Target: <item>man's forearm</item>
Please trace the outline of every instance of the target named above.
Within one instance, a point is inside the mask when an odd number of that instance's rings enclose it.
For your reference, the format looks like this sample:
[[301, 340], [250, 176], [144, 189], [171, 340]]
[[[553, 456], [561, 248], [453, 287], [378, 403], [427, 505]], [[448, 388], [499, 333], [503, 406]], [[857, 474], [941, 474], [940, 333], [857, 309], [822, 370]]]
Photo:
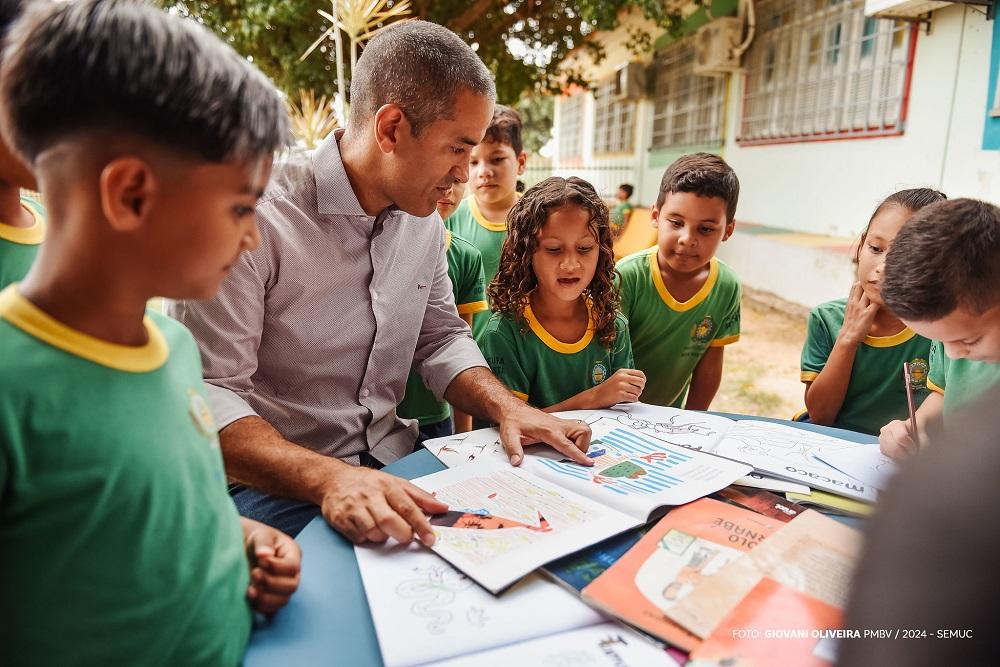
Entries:
[[478, 418], [487, 419], [494, 423], [499, 423], [502, 415], [511, 409], [524, 404], [507, 389], [489, 369], [484, 367], [473, 367], [461, 372], [451, 381], [445, 393], [445, 399], [459, 410]]
[[227, 426], [219, 434], [227, 475], [232, 479], [267, 493], [311, 502], [319, 505], [322, 501], [324, 489], [340, 467], [348, 465], [335, 458], [318, 454], [283, 438], [279, 432], [265, 420], [256, 416], [241, 418]]

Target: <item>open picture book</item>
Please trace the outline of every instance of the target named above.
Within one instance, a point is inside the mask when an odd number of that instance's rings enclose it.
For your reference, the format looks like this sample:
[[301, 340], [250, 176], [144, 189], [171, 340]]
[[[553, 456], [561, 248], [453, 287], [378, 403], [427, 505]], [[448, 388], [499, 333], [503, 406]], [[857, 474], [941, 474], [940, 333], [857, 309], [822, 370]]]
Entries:
[[[761, 481], [771, 478], [872, 503], [876, 502], [878, 491], [876, 486], [850, 475], [828, 463], [827, 459], [839, 461], [848, 450], [867, 453], [873, 445], [852, 442], [813, 431], [777, 423], [752, 419], [736, 420], [706, 413], [637, 403], [617, 405], [610, 409], [571, 413], [574, 418], [584, 418], [594, 430], [595, 440], [616, 427], [645, 440], [697, 451], [747, 464], [759, 475], [755, 478], [748, 474], [736, 482], [778, 491], [800, 492], [809, 490], [767, 484]], [[426, 442], [425, 446], [449, 467], [483, 458], [506, 459], [496, 429], [484, 429], [467, 434]], [[552, 463], [542, 463], [541, 459], [555, 456], [549, 448], [529, 448], [526, 461], [534, 458], [533, 471], [541, 465], [552, 468]]]
[[[449, 446], [431, 442], [431, 452], [456, 466], [412, 481], [449, 505], [449, 512], [431, 517], [437, 540], [432, 550], [494, 594], [543, 565], [647, 522], [656, 514], [720, 490], [751, 471], [748, 465], [694, 451], [648, 437], [611, 420], [592, 424], [593, 437], [588, 454], [595, 464], [591, 468], [567, 461], [550, 449], [545, 455], [527, 455], [520, 467], [512, 467], [501, 450], [490, 455], [476, 455], [471, 463], [460, 453], [453, 456]], [[496, 438], [484, 445], [484, 452], [496, 445]], [[475, 446], [462, 441], [461, 448]]]

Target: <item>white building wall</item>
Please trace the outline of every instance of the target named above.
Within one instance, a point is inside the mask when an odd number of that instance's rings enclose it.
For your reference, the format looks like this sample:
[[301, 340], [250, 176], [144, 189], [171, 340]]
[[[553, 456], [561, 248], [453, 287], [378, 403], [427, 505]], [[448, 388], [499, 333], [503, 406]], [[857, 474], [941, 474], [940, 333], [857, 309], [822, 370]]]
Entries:
[[1000, 202], [1000, 152], [980, 150], [985, 114], [992, 27], [981, 13], [969, 7], [952, 6], [936, 11], [930, 36], [921, 30], [917, 40], [906, 126], [901, 136], [741, 147], [737, 142], [742, 96], [743, 77], [732, 77], [728, 110], [728, 138], [723, 154], [740, 177], [742, 185], [739, 212], [740, 219], [791, 230], [838, 236], [853, 236], [861, 231], [878, 203], [891, 192], [908, 187], [928, 186], [943, 189], [949, 197], [972, 196]]

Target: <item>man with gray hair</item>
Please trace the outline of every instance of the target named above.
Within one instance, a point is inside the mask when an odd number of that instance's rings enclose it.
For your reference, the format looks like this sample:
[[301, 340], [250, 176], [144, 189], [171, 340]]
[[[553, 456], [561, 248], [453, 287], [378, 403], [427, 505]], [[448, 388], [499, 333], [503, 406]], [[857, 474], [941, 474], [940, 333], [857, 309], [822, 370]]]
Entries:
[[533, 409], [512, 395], [492, 374], [455, 307], [447, 271], [444, 228], [435, 209], [436, 201], [456, 182], [467, 182], [470, 151], [483, 137], [493, 112], [495, 89], [490, 73], [471, 49], [448, 29], [422, 21], [407, 21], [380, 32], [366, 47], [353, 74], [349, 123], [308, 156], [278, 165], [257, 210], [262, 244], [256, 251], [239, 255], [215, 300], [170, 303], [170, 313], [190, 327], [199, 344], [228, 474], [235, 483], [231, 491], [240, 512], [295, 534], [320, 510], [328, 522], [355, 542], [420, 539], [427, 545], [435, 538], [425, 514], [444, 511], [445, 506], [409, 482], [373, 469], [411, 452], [417, 427], [395, 415], [412, 364], [432, 391], [463, 411], [498, 423], [512, 464], [521, 463], [523, 444], [545, 442], [584, 465], [591, 432], [583, 422], [560, 420]]

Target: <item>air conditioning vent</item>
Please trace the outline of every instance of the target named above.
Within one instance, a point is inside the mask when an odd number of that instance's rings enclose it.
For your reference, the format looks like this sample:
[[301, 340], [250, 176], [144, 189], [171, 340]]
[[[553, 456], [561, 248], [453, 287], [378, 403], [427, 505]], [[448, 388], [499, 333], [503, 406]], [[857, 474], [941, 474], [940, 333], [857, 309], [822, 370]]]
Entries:
[[693, 70], [696, 75], [720, 76], [740, 69], [740, 58], [734, 55], [734, 49], [742, 42], [743, 28], [743, 21], [736, 17], [720, 17], [699, 28], [695, 36], [695, 58]]

